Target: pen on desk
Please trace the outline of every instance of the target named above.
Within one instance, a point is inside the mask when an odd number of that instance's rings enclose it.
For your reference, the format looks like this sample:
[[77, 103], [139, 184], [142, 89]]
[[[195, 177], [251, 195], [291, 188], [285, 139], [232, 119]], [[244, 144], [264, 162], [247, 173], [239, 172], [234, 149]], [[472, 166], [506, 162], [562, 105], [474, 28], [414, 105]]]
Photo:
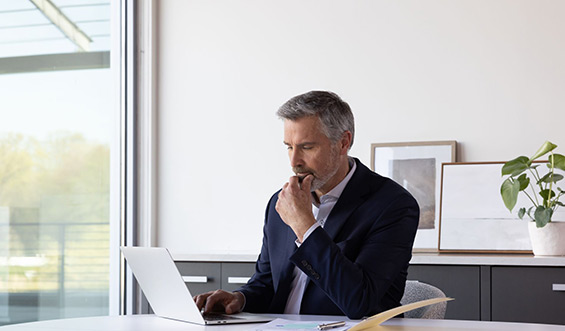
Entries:
[[325, 330], [342, 327], [345, 326], [345, 321], [338, 321], [340, 322], [335, 322], [331, 323], [323, 324], [318, 325], [317, 328], [319, 330]]

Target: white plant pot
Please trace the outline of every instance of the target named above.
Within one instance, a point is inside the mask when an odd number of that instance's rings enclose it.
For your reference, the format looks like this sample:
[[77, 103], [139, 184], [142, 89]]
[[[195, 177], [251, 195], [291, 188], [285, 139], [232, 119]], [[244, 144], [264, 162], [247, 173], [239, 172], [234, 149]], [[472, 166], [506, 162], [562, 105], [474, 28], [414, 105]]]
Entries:
[[528, 222], [530, 238], [534, 255], [563, 256], [565, 256], [565, 222], [551, 222], [542, 228], [537, 228], [535, 222]]

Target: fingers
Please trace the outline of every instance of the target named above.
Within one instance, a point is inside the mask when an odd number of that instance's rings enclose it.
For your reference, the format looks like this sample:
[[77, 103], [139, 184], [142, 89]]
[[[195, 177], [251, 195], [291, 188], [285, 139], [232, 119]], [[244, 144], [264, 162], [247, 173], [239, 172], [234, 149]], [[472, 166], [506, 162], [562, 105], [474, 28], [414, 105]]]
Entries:
[[307, 176], [303, 178], [301, 186], [301, 190], [308, 192], [311, 192], [311, 186], [314, 179], [314, 176], [310, 174], [307, 175]]
[[299, 189], [300, 187], [300, 178], [297, 176], [293, 176], [289, 178], [289, 182], [284, 185], [283, 188], [284, 190], [286, 187], [290, 187], [294, 189]]
[[217, 312], [225, 312], [229, 314], [238, 312], [242, 309], [243, 303], [239, 299], [234, 293], [221, 290], [217, 290], [215, 291], [209, 292], [201, 294], [193, 298], [195, 301], [199, 310], [203, 311], [204, 313]]
[[227, 314], [231, 314], [238, 313], [239, 311], [239, 305], [235, 302], [233, 302], [229, 304], [225, 307], [225, 313]]
[[[279, 193], [279, 198], [288, 193], [285, 192], [294, 192], [299, 190], [300, 188], [298, 182], [298, 178], [297, 176], [294, 176], [290, 177], [289, 182], [287, 182], [283, 185], [282, 189]], [[294, 194], [296, 193], [292, 193], [290, 194]]]
[[199, 310], [202, 310], [207, 301], [207, 298], [213, 294], [215, 292], [207, 292], [193, 297], [193, 299], [195, 302]]
[[[205, 313], [209, 313], [215, 311], [222, 311], [221, 304], [222, 296], [222, 292], [224, 292], [220, 290], [216, 290], [211, 293], [206, 299], [203, 311]], [[218, 307], [216, 307], [217, 305], [218, 303]]]
[[294, 191], [302, 190], [303, 191], [310, 192], [311, 185], [313, 180], [314, 180], [314, 176], [311, 174], [309, 174], [303, 177], [298, 176], [294, 176], [290, 177], [288, 182], [283, 185], [283, 190], [285, 190], [289, 187]]
[[275, 209], [284, 223], [288, 225], [295, 233], [299, 241], [301, 242], [304, 234], [316, 221], [312, 213], [312, 203], [311, 186], [314, 176], [309, 174], [302, 180], [302, 187], [299, 186], [299, 181], [298, 176], [294, 176], [289, 179], [289, 182], [284, 185], [282, 190], [279, 192], [277, 201], [275, 207]]

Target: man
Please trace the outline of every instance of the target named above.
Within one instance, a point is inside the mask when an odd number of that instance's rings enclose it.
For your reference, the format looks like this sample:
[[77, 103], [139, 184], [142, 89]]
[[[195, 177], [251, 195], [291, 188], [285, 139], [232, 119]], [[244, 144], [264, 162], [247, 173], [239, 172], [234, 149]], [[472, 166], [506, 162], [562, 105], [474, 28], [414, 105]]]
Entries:
[[262, 249], [256, 265], [256, 272], [247, 284], [233, 293], [220, 290], [199, 295], [194, 298], [198, 306], [206, 312], [224, 310], [227, 314], [241, 311], [302, 314], [343, 315], [356, 319], [399, 306], [404, 290], [408, 266], [419, 217], [419, 208], [413, 197], [398, 184], [371, 171], [358, 160], [348, 156], [354, 137], [354, 121], [349, 105], [332, 92], [313, 91], [292, 98], [276, 112], [284, 121], [284, 143], [288, 149], [290, 164], [295, 175], [271, 199], [267, 206]]

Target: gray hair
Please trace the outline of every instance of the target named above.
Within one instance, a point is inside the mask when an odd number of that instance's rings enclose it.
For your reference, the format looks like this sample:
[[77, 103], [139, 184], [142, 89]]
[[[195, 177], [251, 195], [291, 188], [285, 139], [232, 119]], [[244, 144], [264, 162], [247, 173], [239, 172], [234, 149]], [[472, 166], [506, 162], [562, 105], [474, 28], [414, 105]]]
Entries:
[[344, 132], [350, 131], [352, 135], [350, 149], [353, 144], [354, 132], [354, 117], [349, 105], [336, 94], [332, 92], [324, 91], [311, 91], [291, 98], [278, 109], [277, 114], [279, 118], [293, 121], [304, 117], [313, 116], [317, 116], [320, 120], [325, 135], [334, 143], [338, 142], [342, 137]]

